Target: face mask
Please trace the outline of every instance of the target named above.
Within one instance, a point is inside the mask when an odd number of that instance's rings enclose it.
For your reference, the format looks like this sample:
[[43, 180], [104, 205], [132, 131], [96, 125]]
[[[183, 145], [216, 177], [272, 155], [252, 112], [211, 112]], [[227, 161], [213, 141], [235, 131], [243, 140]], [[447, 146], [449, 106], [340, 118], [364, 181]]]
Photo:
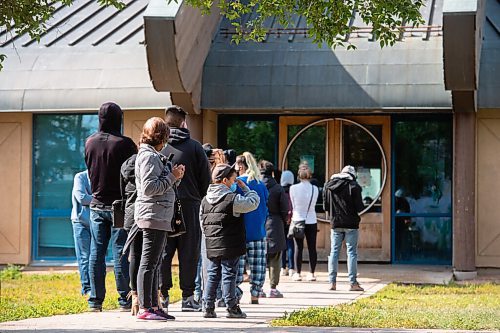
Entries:
[[235, 183], [233, 183], [230, 188], [231, 193], [232, 192], [235, 192], [237, 188], [237, 184]]

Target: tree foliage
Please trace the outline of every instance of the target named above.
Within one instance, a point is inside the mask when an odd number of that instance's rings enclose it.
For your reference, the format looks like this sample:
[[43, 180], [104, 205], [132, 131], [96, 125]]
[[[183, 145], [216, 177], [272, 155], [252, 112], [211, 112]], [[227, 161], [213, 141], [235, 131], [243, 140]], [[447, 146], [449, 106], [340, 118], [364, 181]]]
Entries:
[[[398, 40], [401, 30], [405, 26], [414, 27], [424, 22], [419, 11], [420, 7], [424, 5], [424, 0], [257, 0], [222, 0], [218, 2], [211, 0], [185, 0], [189, 5], [199, 8], [205, 13], [209, 13], [214, 5], [220, 8], [221, 14], [229, 20], [234, 28], [233, 41], [237, 43], [243, 40], [263, 41], [266, 34], [264, 22], [274, 16], [284, 28], [294, 28], [293, 15], [300, 15], [304, 17], [307, 23], [309, 36], [318, 44], [326, 43], [330, 46], [347, 46], [347, 49], [356, 47], [352, 44], [345, 45], [346, 36], [355, 31], [358, 27], [351, 24], [354, 12], [360, 17], [365, 24], [372, 27], [372, 32], [382, 47], [393, 44]], [[251, 19], [243, 23], [243, 16], [252, 13]]]

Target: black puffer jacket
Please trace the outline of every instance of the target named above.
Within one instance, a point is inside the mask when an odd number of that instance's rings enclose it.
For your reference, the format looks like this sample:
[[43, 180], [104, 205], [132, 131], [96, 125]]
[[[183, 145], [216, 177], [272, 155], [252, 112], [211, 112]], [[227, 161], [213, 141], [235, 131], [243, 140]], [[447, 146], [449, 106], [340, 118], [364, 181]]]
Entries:
[[263, 176], [262, 180], [269, 192], [269, 196], [267, 204], [268, 206], [268, 215], [265, 226], [266, 228], [267, 252], [270, 253], [275, 253], [280, 252], [286, 249], [286, 242], [284, 226], [285, 226], [287, 220], [289, 208], [289, 202], [286, 194], [282, 186], [277, 183], [275, 179], [270, 176], [264, 175]]
[[125, 214], [124, 229], [129, 230], [135, 222], [134, 217], [134, 205], [137, 198], [137, 192], [135, 182], [135, 161], [138, 154], [134, 154], [123, 163], [120, 170], [123, 182], [124, 189], [126, 201], [125, 208]]
[[357, 214], [364, 209], [364, 205], [362, 201], [361, 191], [361, 187], [350, 175], [346, 175], [341, 173], [342, 174], [337, 174], [325, 184], [323, 194], [323, 202], [325, 211], [329, 211], [331, 224], [332, 229], [336, 228], [359, 229], [360, 216]]

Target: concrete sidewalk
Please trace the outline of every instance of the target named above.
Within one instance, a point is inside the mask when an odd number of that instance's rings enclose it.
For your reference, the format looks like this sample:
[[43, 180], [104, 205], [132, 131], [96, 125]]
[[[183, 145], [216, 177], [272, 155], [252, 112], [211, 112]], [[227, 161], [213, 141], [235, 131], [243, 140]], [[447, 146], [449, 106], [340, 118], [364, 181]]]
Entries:
[[[286, 312], [313, 306], [326, 306], [352, 302], [360, 298], [371, 296], [390, 282], [394, 281], [406, 283], [438, 283], [449, 282], [452, 277], [451, 269], [442, 267], [377, 265], [359, 265], [359, 282], [365, 288], [365, 292], [348, 292], [349, 287], [345, 265], [341, 265], [336, 291], [329, 291], [328, 277], [326, 271], [326, 265], [319, 265], [316, 282], [294, 282], [288, 277], [282, 277], [279, 287], [285, 297], [281, 299], [262, 298], [259, 305], [249, 305], [249, 283], [243, 283], [244, 296], [241, 302], [241, 308], [249, 317], [245, 319], [225, 319], [225, 308], [216, 309], [219, 318], [213, 319], [204, 319], [201, 313], [188, 313], [180, 311], [180, 303], [172, 304], [168, 311], [176, 317], [176, 321], [160, 322], [151, 322], [139, 321], [128, 313], [113, 311], [38, 318], [0, 324], [0, 332], [12, 331], [71, 332], [87, 332], [91, 331], [106, 332], [157, 332], [167, 330], [177, 332], [227, 332], [244, 331], [261, 332], [265, 331], [282, 332], [325, 332], [333, 329], [301, 328], [269, 328], [269, 320], [282, 316]], [[360, 329], [347, 329], [342, 328], [334, 330], [340, 331], [363, 331]], [[266, 284], [264, 289], [267, 293], [270, 285]], [[381, 331], [370, 329], [364, 331], [371, 332]]]

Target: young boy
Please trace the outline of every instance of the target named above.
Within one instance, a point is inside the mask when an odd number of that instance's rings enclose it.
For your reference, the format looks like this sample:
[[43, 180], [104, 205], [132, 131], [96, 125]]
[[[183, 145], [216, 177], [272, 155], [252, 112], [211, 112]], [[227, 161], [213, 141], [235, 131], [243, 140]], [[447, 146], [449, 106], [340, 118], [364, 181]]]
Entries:
[[[213, 169], [212, 174], [213, 183], [209, 186], [206, 197], [202, 200], [200, 211], [200, 218], [206, 243], [206, 248], [208, 261], [207, 266], [207, 285], [204, 291], [205, 312], [204, 318], [216, 318], [215, 307], [216, 289], [221, 280], [224, 301], [227, 307], [227, 318], [246, 318], [246, 314], [242, 312], [237, 303], [236, 292], [236, 279], [238, 268], [239, 257], [246, 253], [245, 226], [241, 214], [255, 210], [259, 206], [260, 199], [256, 191], [252, 191], [240, 180], [236, 179], [236, 171], [227, 164], [219, 164]], [[234, 193], [236, 186], [240, 187], [244, 195]]]

